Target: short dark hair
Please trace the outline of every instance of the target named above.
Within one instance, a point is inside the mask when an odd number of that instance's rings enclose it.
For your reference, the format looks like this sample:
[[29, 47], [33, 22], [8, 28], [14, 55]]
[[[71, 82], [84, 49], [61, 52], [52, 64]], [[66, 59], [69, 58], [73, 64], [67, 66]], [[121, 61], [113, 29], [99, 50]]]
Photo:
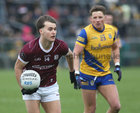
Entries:
[[91, 16], [93, 12], [100, 11], [104, 13], [102, 14], [105, 14], [106, 8], [104, 6], [100, 5], [96, 5], [92, 7], [89, 12], [90, 13], [90, 17]]
[[111, 15], [114, 16], [113, 12], [112, 12], [109, 10], [107, 10], [105, 14], [107, 15]]
[[36, 22], [36, 27], [38, 32], [39, 30], [39, 29], [44, 27], [45, 25], [43, 24], [47, 21], [53, 23], [57, 24], [56, 23], [56, 21], [52, 16], [46, 15], [42, 15], [44, 16], [40, 16]]

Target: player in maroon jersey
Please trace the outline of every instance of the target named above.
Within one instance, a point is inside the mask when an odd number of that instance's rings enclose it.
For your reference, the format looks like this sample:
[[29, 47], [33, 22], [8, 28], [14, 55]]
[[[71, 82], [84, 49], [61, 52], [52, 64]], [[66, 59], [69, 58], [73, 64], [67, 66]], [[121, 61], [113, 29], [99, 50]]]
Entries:
[[[56, 79], [56, 69], [58, 65], [59, 60], [63, 55], [66, 56], [70, 72], [71, 82], [76, 82], [74, 78], [73, 57], [73, 55], [71, 51], [68, 47], [66, 43], [61, 40], [56, 39], [57, 28], [55, 19], [50, 16], [46, 15], [40, 17], [37, 21], [36, 26], [40, 34], [40, 37], [31, 41], [25, 45], [24, 46], [20, 52], [18, 56], [17, 60], [15, 64], [15, 72], [17, 81], [21, 89], [23, 96], [23, 100], [25, 100], [26, 108], [28, 112], [29, 113], [40, 113], [40, 103], [44, 109], [46, 113], [61, 113], [61, 109], [59, 93], [59, 88]], [[20, 77], [24, 69], [27, 70], [34, 70], [38, 72], [40, 74], [41, 78], [41, 83], [38, 89], [28, 90], [22, 88], [20, 84]]]

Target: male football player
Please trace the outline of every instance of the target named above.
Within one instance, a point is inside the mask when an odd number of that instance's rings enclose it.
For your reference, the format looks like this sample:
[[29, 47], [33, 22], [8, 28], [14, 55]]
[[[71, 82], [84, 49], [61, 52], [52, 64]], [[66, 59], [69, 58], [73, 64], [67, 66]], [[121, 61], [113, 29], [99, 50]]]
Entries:
[[[112, 26], [107, 24], [104, 24], [105, 8], [100, 5], [96, 5], [91, 8], [90, 13], [90, 18], [91, 24], [82, 29], [77, 39], [74, 49], [74, 66], [77, 83], [78, 87], [76, 88], [81, 88], [84, 105], [84, 113], [95, 113], [96, 105], [96, 91], [98, 90], [101, 94], [106, 100], [110, 106], [110, 107], [107, 112], [108, 113], [118, 113], [120, 109], [120, 102], [117, 88], [114, 82], [111, 71], [110, 70], [110, 64], [111, 54], [112, 54], [114, 59], [115, 69], [114, 71], [117, 72], [119, 81], [121, 80], [120, 59], [120, 55], [118, 41], [114, 41], [116, 40], [116, 32]], [[79, 57], [82, 52], [82, 54], [83, 58], [80, 65], [80, 70], [79, 67]]]
[[[73, 63], [73, 56], [72, 52], [68, 47], [66, 43], [56, 38], [57, 30], [56, 20], [52, 17], [47, 15], [46, 15], [39, 17], [39, 18], [36, 23], [36, 27], [39, 33], [40, 33], [40, 37], [33, 40], [26, 44], [21, 50], [18, 56], [17, 60], [15, 64], [15, 70], [16, 78], [18, 83], [21, 88], [21, 91], [23, 95], [23, 100], [25, 101], [26, 107], [28, 113], [40, 113], [40, 103], [44, 109], [46, 113], [61, 113], [61, 107], [60, 102], [59, 89], [56, 78], [56, 69], [58, 65], [59, 60], [62, 56], [66, 56], [66, 57], [71, 75], [74, 74]], [[41, 82], [39, 88], [31, 90], [27, 90], [22, 88], [20, 84], [20, 77], [23, 71], [24, 70], [33, 70], [37, 71], [40, 75], [41, 78]]]
[[119, 42], [119, 47], [121, 48], [122, 47], [120, 38], [120, 34], [118, 28], [117, 27], [113, 25], [113, 14], [109, 11], [108, 10], [105, 14], [105, 18], [104, 21], [105, 23], [113, 26], [116, 32], [116, 34], [117, 40], [115, 40]]

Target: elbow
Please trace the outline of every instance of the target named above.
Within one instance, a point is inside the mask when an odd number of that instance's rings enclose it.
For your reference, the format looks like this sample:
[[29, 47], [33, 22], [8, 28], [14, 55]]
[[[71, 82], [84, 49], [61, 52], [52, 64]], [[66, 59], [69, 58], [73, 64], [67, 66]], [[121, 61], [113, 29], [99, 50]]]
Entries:
[[72, 51], [71, 53], [70, 53], [65, 57], [70, 60], [74, 58]]
[[74, 57], [72, 52], [69, 56], [70, 59], [73, 59]]

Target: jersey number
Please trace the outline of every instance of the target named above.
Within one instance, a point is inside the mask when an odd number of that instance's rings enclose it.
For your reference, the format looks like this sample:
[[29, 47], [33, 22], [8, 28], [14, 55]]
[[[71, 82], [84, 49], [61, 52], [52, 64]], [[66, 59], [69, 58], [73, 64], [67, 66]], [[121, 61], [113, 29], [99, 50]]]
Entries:
[[50, 61], [50, 57], [45, 57], [45, 61]]
[[105, 41], [106, 39], [104, 35], [100, 35], [100, 37], [101, 41]]

